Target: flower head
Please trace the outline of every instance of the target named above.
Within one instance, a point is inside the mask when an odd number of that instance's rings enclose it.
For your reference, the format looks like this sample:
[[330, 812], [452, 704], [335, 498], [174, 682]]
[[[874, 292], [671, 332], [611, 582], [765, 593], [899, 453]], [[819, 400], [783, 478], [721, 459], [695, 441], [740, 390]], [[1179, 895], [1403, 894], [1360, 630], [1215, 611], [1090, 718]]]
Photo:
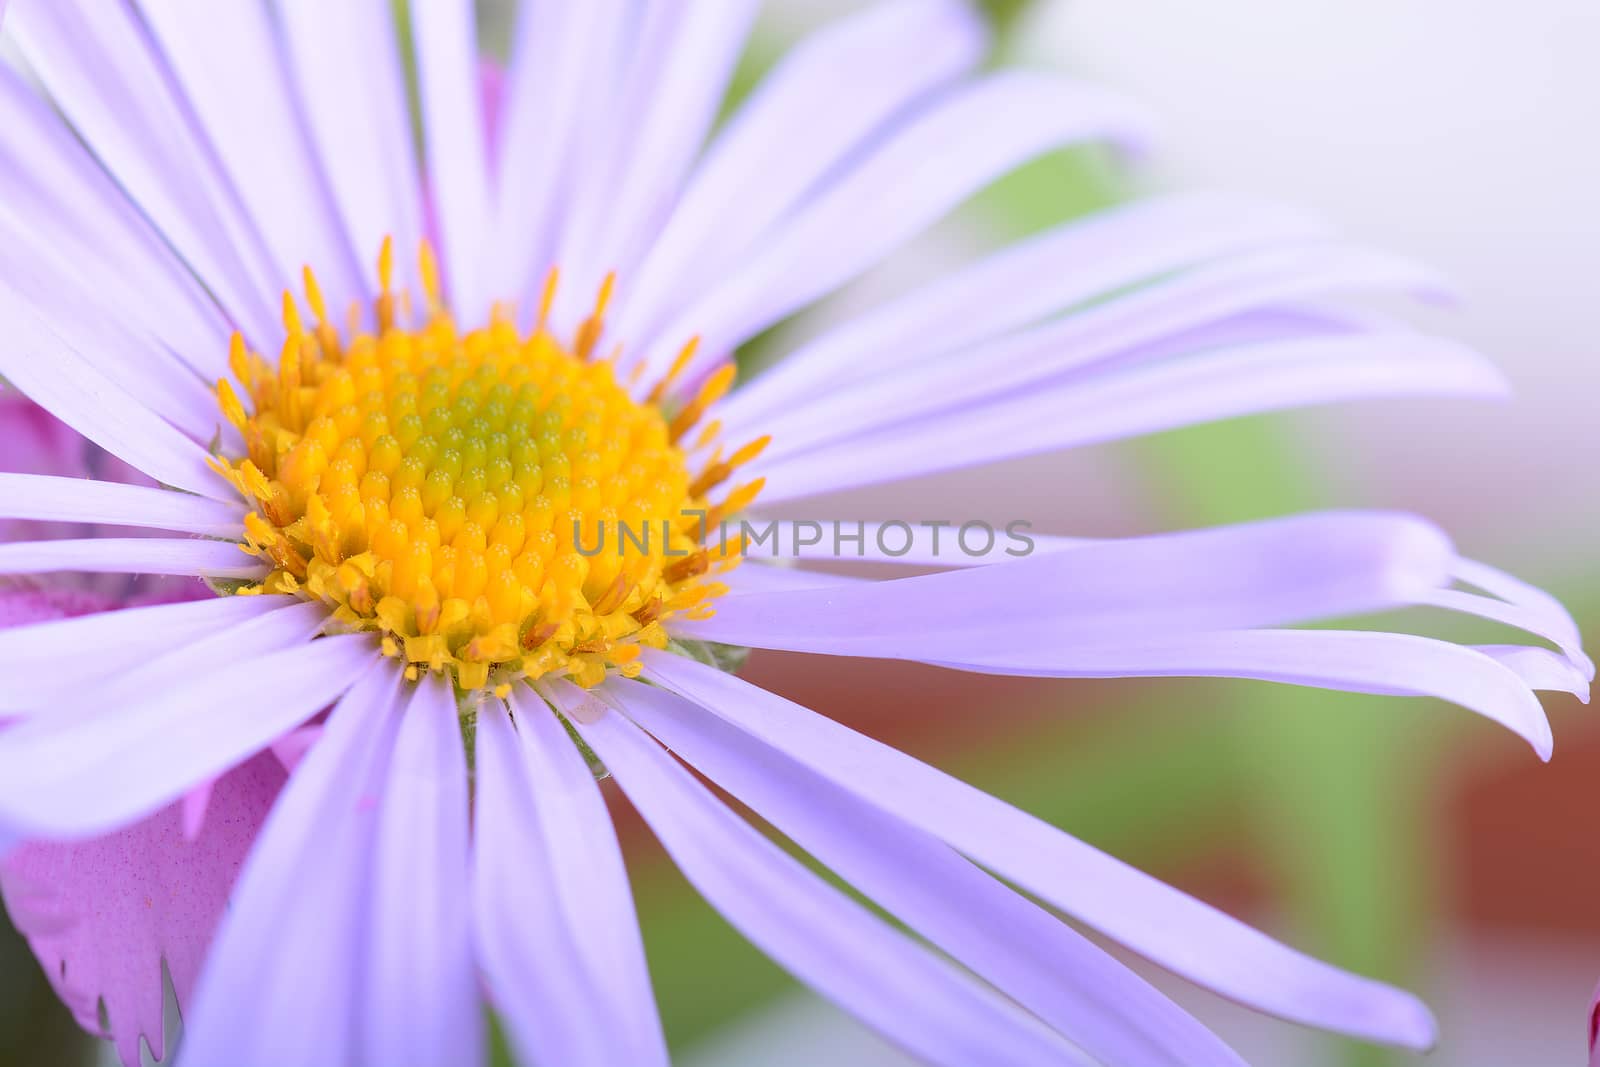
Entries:
[[[1391, 393], [1497, 394], [1500, 376], [1460, 345], [1330, 309], [1327, 299], [1363, 290], [1435, 291], [1426, 270], [1342, 243], [1295, 212], [1217, 196], [1142, 201], [1015, 245], [816, 337], [748, 386], [731, 390], [736, 348], [849, 281], [1009, 169], [1077, 141], [1140, 142], [1143, 116], [1111, 94], [1046, 75], [978, 75], [982, 28], [961, 0], [895, 0], [823, 30], [799, 46], [706, 144], [755, 3], [525, 5], [500, 107], [487, 118], [469, 0], [411, 3], [421, 154], [387, 1], [98, 5], [19, 0], [7, 23], [49, 96], [0, 71], [1, 376], [63, 423], [143, 473], [147, 484], [0, 474], [0, 519], [90, 523], [156, 533], [0, 543], [0, 575], [155, 574], [205, 579], [213, 596], [0, 630], [0, 841], [8, 899], [69, 1000], [97, 1005], [127, 1058], [151, 1032], [164, 955], [186, 1010], [185, 1064], [481, 1063], [484, 994], [527, 1063], [655, 1063], [666, 1059], [620, 852], [582, 741], [628, 795], [693, 884], [754, 943], [825, 995], [929, 1062], [1235, 1064], [1237, 1056], [1193, 1018], [1009, 883], [1196, 983], [1287, 1019], [1417, 1048], [1432, 1042], [1433, 1021], [1410, 995], [1312, 960], [951, 777], [718, 669], [717, 646], [913, 660], [965, 671], [1050, 676], [1223, 676], [1448, 699], [1507, 725], [1547, 756], [1552, 738], [1533, 689], [1586, 692], [1593, 671], [1566, 612], [1544, 593], [1457, 554], [1440, 530], [1403, 514], [1337, 513], [1116, 541], [1031, 537], [1032, 553], [951, 557], [921, 528], [892, 550], [860, 525], [857, 556], [934, 572], [879, 582], [757, 559], [719, 521], [837, 490], [1295, 404]], [[78, 872], [150, 859], [154, 878], [187, 879], [177, 855], [229, 812], [198, 906], [85, 966], [64, 966], [117, 932], [84, 933]], [[1543, 643], [1465, 647], [1414, 635], [1298, 625], [1421, 604], [1526, 630]], [[706, 790], [670, 749], [915, 931], [903, 934], [822, 881]], [[590, 554], [607, 530], [659, 535]]]

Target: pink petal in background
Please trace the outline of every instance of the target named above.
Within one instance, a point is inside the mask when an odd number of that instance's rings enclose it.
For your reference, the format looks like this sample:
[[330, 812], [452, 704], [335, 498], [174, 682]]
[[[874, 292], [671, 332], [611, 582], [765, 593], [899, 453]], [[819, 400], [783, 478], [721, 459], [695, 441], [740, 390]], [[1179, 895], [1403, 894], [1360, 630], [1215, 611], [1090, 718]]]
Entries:
[[244, 858], [285, 778], [280, 761], [265, 752], [216, 782], [202, 828], [193, 841], [185, 838], [181, 804], [174, 804], [146, 820], [115, 834], [73, 845], [35, 844], [24, 846], [0, 864], [0, 887], [14, 923], [27, 939], [55, 989], [85, 1029], [101, 1034], [100, 1005], [103, 1000], [109, 1031], [125, 1064], [139, 1065], [139, 1038], [146, 1038], [158, 1059], [164, 1056], [162, 962], [169, 968], [180, 1006], [187, 1000]]

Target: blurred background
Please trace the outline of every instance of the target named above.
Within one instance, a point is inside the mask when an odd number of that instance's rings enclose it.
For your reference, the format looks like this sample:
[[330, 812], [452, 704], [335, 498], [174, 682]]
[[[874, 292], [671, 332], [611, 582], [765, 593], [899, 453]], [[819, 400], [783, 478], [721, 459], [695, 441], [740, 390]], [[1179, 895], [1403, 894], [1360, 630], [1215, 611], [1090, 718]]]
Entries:
[[[1089, 151], [1054, 156], [1009, 179], [821, 314], [872, 302], [980, 248], [1128, 197], [1168, 187], [1223, 187], [1292, 201], [1332, 218], [1355, 236], [1435, 264], [1460, 283], [1463, 306], [1426, 320], [1491, 352], [1518, 388], [1514, 405], [1374, 401], [1188, 431], [1153, 440], [976, 470], [810, 507], [813, 514], [884, 518], [901, 503], [958, 498], [971, 517], [1029, 516], [1040, 531], [1107, 536], [1232, 521], [1320, 505], [1404, 507], [1443, 522], [1465, 553], [1517, 572], [1562, 595], [1590, 634], [1600, 633], [1600, 472], [1600, 123], [1600, 7], [1591, 0], [1295, 0], [995, 0], [999, 60], [1069, 69], [1143, 98], [1166, 122], [1156, 155], [1133, 172]], [[1418, 990], [1440, 1015], [1444, 1040], [1426, 1061], [1462, 1067], [1583, 1063], [1588, 998], [1600, 971], [1600, 849], [1588, 813], [1600, 810], [1600, 728], [1572, 698], [1548, 698], [1558, 746], [1548, 767], [1507, 734], [1442, 705], [1222, 682], [1004, 683], [900, 665], [813, 662], [756, 653], [746, 676], [906, 749], [1319, 956]], [[619, 800], [658, 997], [673, 1046], [688, 1065], [886, 1065], [907, 1062], [778, 971], [702, 904]], [[104, 1051], [76, 1035], [13, 934], [0, 935], [0, 1065], [91, 1062]], [[1257, 1016], [1144, 969], [1256, 1063], [1337, 1067], [1418, 1062]], [[738, 83], [744, 88], [798, 34], [858, 1], [771, 0]], [[510, 0], [484, 4], [486, 37], [505, 32]]]

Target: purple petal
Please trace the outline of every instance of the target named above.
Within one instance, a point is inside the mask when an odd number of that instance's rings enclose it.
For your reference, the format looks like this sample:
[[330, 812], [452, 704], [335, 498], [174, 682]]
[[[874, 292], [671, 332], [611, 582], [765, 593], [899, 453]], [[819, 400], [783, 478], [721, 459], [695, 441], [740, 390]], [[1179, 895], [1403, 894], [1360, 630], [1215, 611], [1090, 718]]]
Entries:
[[1243, 1061], [1207, 1029], [1124, 966], [1055, 917], [974, 866], [933, 837], [893, 819], [707, 711], [666, 691], [632, 682], [613, 682], [609, 687], [620, 708], [675, 753], [747, 805], [858, 890], [900, 918], [909, 927], [1029, 1009], [1101, 1063], [1178, 1067], [1243, 1066]]
[[452, 307], [463, 322], [486, 322], [494, 294], [487, 290], [485, 261], [489, 240], [490, 186], [485, 128], [478, 78], [478, 52], [472, 0], [437, 0], [411, 6], [412, 36], [417, 52], [417, 80], [433, 208], [438, 216], [441, 262]]
[[174, 491], [83, 479], [40, 475], [0, 473], [0, 520], [48, 521], [136, 527], [231, 539], [243, 538], [243, 504], [218, 501]]
[[958, 660], [963, 649], [1025, 637], [1032, 630], [1046, 643], [1089, 642], [1209, 629], [1278, 625], [1407, 605], [1444, 582], [1454, 556], [1446, 537], [1433, 526], [1412, 517], [1382, 513], [1330, 512], [1201, 531], [1104, 542], [988, 566], [889, 581], [720, 598], [713, 619], [672, 623], [673, 633], [750, 647], [921, 660]]
[[1064, 647], [1020, 639], [1008, 647], [974, 648], [971, 658], [934, 661], [944, 666], [987, 673], [1053, 677], [1224, 677], [1253, 679], [1352, 692], [1431, 697], [1447, 700], [1498, 722], [1527, 740], [1542, 760], [1550, 757], [1553, 742], [1549, 721], [1522, 674], [1498, 658], [1470, 648], [1415, 635], [1358, 631], [1261, 630], [1162, 636]]
[[306, 123], [337, 208], [334, 212], [356, 257], [368, 291], [378, 291], [377, 254], [385, 238], [392, 237], [401, 253], [396, 262], [397, 279], [409, 286], [415, 276], [414, 255], [423, 234], [422, 200], [391, 5], [387, 0], [346, 0], [332, 5], [320, 0], [280, 0], [278, 7], [287, 58]]
[[1429, 285], [1433, 277], [1430, 271], [1398, 258], [1333, 244], [1239, 256], [1142, 288], [1132, 294], [993, 341], [919, 362], [913, 375], [866, 363], [867, 371], [847, 391], [828, 381], [825, 418], [801, 405], [761, 424], [775, 441], [762, 457], [763, 465], [826, 443], [844, 441], [867, 432], [945, 412], [956, 418], [982, 401], [1024, 389], [1058, 386], [1069, 376], [1086, 384], [1094, 374], [1161, 355], [1159, 341], [1173, 344], [1181, 355], [1204, 348], [1188, 338], [1193, 332], [1306, 299], [1325, 300], [1357, 291], [1400, 292]]
[[[1025, 1013], [882, 922], [816, 877], [715, 799], [659, 746], [621, 714], [568, 716], [612, 773], [687, 878], [725, 918], [768, 955], [825, 996], [925, 1061], [938, 1064], [1027, 1064], [1082, 1061]], [[563, 708], [592, 701], [596, 698], [564, 682], [551, 686]]]
[[260, 1067], [322, 1063], [346, 1065], [371, 1062], [360, 1057], [358, 1039], [369, 909], [375, 893], [387, 890], [374, 883], [371, 870], [378, 807], [401, 718], [400, 669], [388, 663], [366, 674], [330, 713], [327, 730], [291, 778], [253, 847], [185, 1017], [184, 1064]]
[[214, 302], [143, 215], [130, 202], [45, 99], [14, 70], [0, 66], [0, 127], [7, 131], [0, 152], [0, 220], [22, 236], [34, 254], [54, 253], [107, 310], [140, 325], [204, 379], [213, 379], [226, 372], [228, 329]]
[[652, 345], [648, 366], [663, 372], [689, 337], [702, 336], [702, 367], [773, 323], [842, 285], [999, 177], [1043, 153], [1087, 140], [1136, 140], [1144, 118], [1121, 99], [1048, 75], [1011, 73], [991, 76], [944, 98], [914, 118], [762, 242], [758, 252], [728, 273], [723, 285], [685, 307]]
[[92, 14], [76, 5], [30, 1], [13, 10], [8, 27], [59, 108], [105, 166], [257, 344], [264, 347], [281, 334], [274, 302], [281, 279], [268, 265], [259, 233], [239, 209], [215, 159], [171, 81], [171, 77], [130, 4], [99, 5]]
[[591, 72], [608, 67], [616, 33], [625, 20], [618, 0], [592, 0], [583, 4], [530, 2], [520, 5], [499, 138], [501, 163], [497, 178], [493, 247], [489, 251], [492, 285], [500, 295], [525, 299], [536, 293], [551, 262], [569, 176], [583, 161], [575, 157], [574, 148], [585, 123], [594, 121], [591, 109], [596, 89]]
[[7, 343], [0, 347], [0, 376], [43, 408], [88, 439], [163, 484], [221, 500], [237, 500], [237, 492], [209, 467], [205, 450], [128, 395], [50, 327], [20, 294], [0, 282], [0, 325], [7, 333]]
[[724, 409], [729, 429], [764, 425], [777, 408], [828, 387], [903, 369], [1034, 324], [1063, 309], [1081, 308], [1065, 322], [1103, 314], [1079, 306], [1202, 264], [1257, 250], [1327, 238], [1327, 228], [1303, 215], [1272, 204], [1213, 194], [1188, 194], [1151, 199], [1099, 213], [1014, 244], [869, 313], [835, 326], [732, 395]]
[[[242, 206], [258, 229], [279, 277], [298, 280], [303, 266], [311, 264], [331, 308], [342, 309], [366, 293], [357, 281], [357, 265], [334, 212], [332, 200], [317, 167], [294, 95], [290, 91], [277, 31], [262, 3], [190, 5], [179, 0], [141, 0], [140, 10]], [[376, 247], [361, 252], [370, 258]]]
[[239, 596], [109, 611], [111, 604], [100, 603], [92, 609], [102, 613], [66, 620], [56, 615], [29, 626], [14, 625], [0, 632], [0, 675], [8, 680], [0, 692], [0, 713], [38, 709], [50, 694], [59, 697], [97, 681], [118, 675], [192, 645], [205, 638], [233, 631], [237, 626], [295, 603], [295, 598], [272, 596]]
[[431, 673], [416, 685], [402, 720], [380, 806], [374, 852], [364, 996], [359, 1022], [365, 1062], [392, 1067], [438, 1067], [443, 1064], [479, 1065], [484, 1059], [483, 1019], [474, 967], [470, 913], [465, 889], [469, 876], [468, 773], [453, 686]]
[[714, 140], [621, 301], [616, 333], [625, 338], [646, 336], [678, 304], [701, 294], [766, 232], [801, 203], [853, 151], [898, 114], [977, 64], [987, 43], [983, 25], [964, 0], [898, 0], [828, 24], [791, 49]]
[[1538, 691], [1554, 691], [1570, 693], [1586, 704], [1590, 696], [1590, 679], [1567, 658], [1544, 648], [1510, 645], [1481, 645], [1474, 648], [1513, 672], [1528, 688]]
[[553, 714], [535, 698], [517, 701], [518, 730], [499, 703], [480, 708], [477, 731], [473, 900], [477, 947], [489, 993], [524, 1062], [581, 1065], [668, 1063], [629, 888], [609, 816], [589, 768]]
[[206, 664], [167, 678], [165, 686], [103, 705], [96, 702], [97, 688], [77, 696], [78, 705], [31, 717], [0, 733], [0, 828], [16, 836], [75, 839], [102, 834], [145, 816], [180, 797], [187, 789], [241, 762], [331, 704], [357, 680], [378, 655], [372, 641], [362, 634], [323, 638], [281, 651]]
[[180, 1004], [186, 1007], [212, 934], [224, 912], [237, 872], [285, 777], [274, 760], [258, 756], [218, 781], [209, 819], [196, 838], [184, 836], [180, 808], [172, 805], [114, 834], [73, 844], [30, 843], [0, 862], [0, 881], [9, 914], [32, 948], [59, 995], [85, 1029], [100, 1034], [99, 1006], [103, 1000], [109, 1031], [124, 1064], [138, 1067], [140, 1037], [147, 1039], [156, 1058], [164, 1058], [162, 963], [168, 967]]
[[582, 264], [631, 273], [681, 194], [685, 176], [699, 153], [721, 103], [759, 4], [756, 0], [717, 0], [667, 8], [660, 24], [661, 36], [642, 47], [631, 66], [633, 99], [626, 105], [633, 115], [633, 128], [618, 130], [625, 135], [626, 154], [606, 198], [607, 208], [596, 231], [579, 235], [584, 247], [575, 250], [579, 285], [583, 282]]
[[238, 543], [195, 539], [117, 538], [82, 539], [0, 544], [0, 574], [17, 575], [62, 572], [141, 574], [216, 578], [259, 579], [265, 577], [268, 570], [259, 558], [246, 554]]
[[1204, 987], [1261, 1010], [1305, 1024], [1408, 1047], [1426, 1048], [1434, 1042], [1435, 1026], [1425, 1007], [1408, 993], [1338, 970], [1286, 947], [1222, 913], [961, 782], [835, 722], [684, 657], [648, 650], [643, 658], [649, 675], [870, 803], [940, 839], [991, 870], [1150, 959]]
[[767, 505], [843, 489], [892, 481], [999, 460], [1121, 439], [1243, 415], [1370, 396], [1417, 395], [1500, 396], [1506, 391], [1503, 377], [1477, 353], [1458, 343], [1408, 332], [1270, 342], [1200, 351], [1182, 358], [1015, 392], [961, 409], [862, 434], [851, 440], [759, 467], [769, 484], [761, 499]]
[[221, 415], [214, 393], [154, 335], [134, 327], [105, 297], [89, 288], [76, 264], [59, 251], [41, 245], [24, 232], [0, 227], [0, 235], [17, 253], [0, 278], [26, 300], [43, 324], [69, 348], [92, 359], [96, 370], [126, 392], [128, 396], [195, 440], [210, 440], [220, 435], [232, 448], [239, 439], [234, 429]]
[[660, 1019], [657, 1013], [627, 874], [608, 808], [589, 765], [555, 716], [516, 690], [511, 696], [529, 779], [539, 792], [536, 812], [555, 863], [556, 884], [571, 924], [586, 925], [583, 948], [592, 956], [592, 966], [603, 989], [609, 987], [612, 1020], [626, 1033], [629, 1062], [642, 1063], [665, 1057]]

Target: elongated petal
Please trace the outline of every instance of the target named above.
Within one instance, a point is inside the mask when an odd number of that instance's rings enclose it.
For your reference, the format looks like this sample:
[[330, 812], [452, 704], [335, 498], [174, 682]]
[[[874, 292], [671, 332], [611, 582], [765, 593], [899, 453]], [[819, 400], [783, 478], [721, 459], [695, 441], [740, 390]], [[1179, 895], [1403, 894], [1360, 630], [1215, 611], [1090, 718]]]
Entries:
[[121, 573], [223, 578], [260, 578], [267, 572], [261, 561], [242, 552], [239, 543], [207, 540], [139, 538], [125, 539], [95, 538], [91, 539], [30, 542], [0, 545], [0, 574], [22, 575], [70, 571], [93, 573]]
[[490, 188], [484, 118], [479, 91], [476, 28], [472, 0], [436, 0], [410, 6], [417, 61], [417, 79], [432, 200], [436, 206], [445, 279], [453, 309], [463, 322], [485, 321], [495, 294], [488, 292], [484, 260], [489, 236]]
[[280, 0], [278, 5], [292, 81], [299, 96], [309, 132], [337, 207], [335, 214], [356, 257], [369, 292], [378, 291], [377, 256], [385, 238], [392, 237], [401, 253], [396, 264], [398, 277], [409, 285], [415, 277], [412, 252], [418, 247], [423, 231], [419, 166], [414, 153], [391, 2], [387, 0], [348, 0], [332, 5], [319, 0]]
[[1453, 572], [1459, 580], [1483, 590], [1494, 599], [1458, 593], [1432, 601], [1440, 606], [1508, 624], [1544, 638], [1557, 645], [1588, 682], [1595, 678], [1595, 665], [1582, 648], [1582, 637], [1577, 624], [1565, 607], [1555, 597], [1541, 589], [1498, 569], [1473, 560], [1458, 559]]
[[6, 344], [0, 347], [0, 377], [83, 436], [163, 484], [221, 500], [237, 500], [237, 494], [207, 464], [206, 451], [127, 394], [46, 323], [21, 294], [0, 281], [0, 328], [6, 332]]
[[1536, 691], [1567, 692], [1587, 703], [1590, 697], [1590, 679], [1564, 656], [1543, 648], [1512, 645], [1480, 645], [1473, 648], [1509, 669], [1529, 688]]
[[1058, 677], [1143, 677], [1166, 676], [1246, 678], [1354, 692], [1433, 697], [1448, 700], [1500, 723], [1527, 740], [1543, 760], [1551, 757], [1552, 737], [1546, 714], [1519, 672], [1495, 657], [1467, 647], [1415, 635], [1359, 631], [1265, 630], [1162, 636], [1116, 643], [1063, 646], [1018, 639], [1006, 647], [972, 647], [968, 656], [935, 663], [987, 673]]
[[[752, 942], [822, 994], [927, 1062], [941, 1064], [1023, 1064], [1082, 1062], [1068, 1046], [1054, 1044], [1036, 1022], [879, 921], [822, 882], [718, 802], [659, 747], [621, 714], [574, 716], [577, 728], [611, 771], [676, 862], [699, 891]], [[556, 686], [562, 706], [594, 699], [565, 684]]]
[[647, 674], [777, 748], [848, 791], [944, 841], [991, 870], [1150, 959], [1203, 986], [1261, 1010], [1299, 1022], [1384, 1042], [1424, 1049], [1433, 1043], [1436, 1028], [1426, 1008], [1410, 994], [1339, 970], [1297, 952], [1004, 803], [835, 722], [685, 658], [652, 651], [644, 653]]
[[711, 144], [623, 300], [616, 331], [624, 338], [643, 336], [679, 303], [699, 295], [757, 239], [802, 202], [849, 153], [906, 108], [978, 63], [985, 41], [984, 29], [969, 5], [957, 0], [898, 0], [828, 24], [792, 49]]
[[469, 876], [468, 775], [455, 696], [450, 683], [432, 673], [417, 684], [403, 717], [381, 803], [375, 846], [364, 1000], [359, 1009], [365, 1063], [387, 1067], [436, 1067], [446, 1063], [478, 1064], [484, 1059], [482, 1015], [474, 971], [468, 895], [463, 889]]
[[243, 538], [243, 506], [169, 490], [75, 478], [0, 473], [0, 519], [67, 522], [173, 531], [222, 538]]
[[295, 598], [275, 596], [235, 596], [112, 611], [0, 630], [0, 675], [7, 679], [0, 691], [0, 714], [43, 709], [46, 701], [105, 678], [123, 675], [140, 665], [189, 648], [201, 641], [226, 634], [296, 602]]
[[400, 670], [380, 664], [351, 689], [330, 714], [327, 730], [294, 773], [261, 832], [239, 878], [230, 909], [219, 930], [191, 1005], [185, 1007], [184, 1063], [274, 1067], [290, 1064], [363, 1064], [355, 1034], [368, 941], [366, 923], [370, 903], [381, 888], [372, 882], [371, 866], [378, 807], [401, 717]]
[[11, 67], [0, 67], [0, 127], [7, 132], [0, 151], [0, 217], [36, 251], [53, 250], [88, 291], [96, 293], [103, 307], [159, 337], [169, 350], [209, 381], [226, 372], [228, 326], [213, 302], [170, 248], [45, 100]]
[[[114, 304], [85, 286], [75, 263], [8, 224], [0, 226], [0, 236], [17, 253], [5, 266], [0, 282], [14, 288], [39, 318], [66, 346], [92, 360], [95, 369], [137, 402], [194, 440], [233, 439], [233, 429], [220, 414], [214, 392], [158, 341], [158, 334], [146, 333], [119, 315]], [[119, 281], [111, 284], [114, 290], [124, 288]]]
[[1410, 516], [1355, 512], [1317, 514], [1201, 531], [1098, 543], [989, 566], [876, 583], [720, 598], [713, 619], [672, 623], [674, 633], [727, 643], [821, 653], [943, 660], [991, 633], [1001, 642], [1034, 628], [1041, 640], [1056, 644], [1211, 629], [1275, 625], [1410, 604], [1445, 581], [1454, 556], [1442, 532]]
[[1499, 396], [1506, 390], [1503, 377], [1477, 353], [1451, 341], [1403, 332], [1259, 344], [1226, 348], [1083, 380], [1070, 378], [1056, 386], [1015, 392], [992, 401], [864, 434], [852, 440], [760, 467], [769, 487], [761, 497], [767, 505], [831, 491], [900, 479], [1003, 459], [1121, 439], [1243, 415], [1370, 396], [1415, 395]]
[[365, 293], [357, 281], [356, 260], [333, 211], [333, 201], [312, 152], [295, 93], [290, 91], [279, 36], [264, 4], [252, 2], [193, 6], [182, 0], [141, 0], [140, 8], [245, 210], [257, 225], [279, 278], [298, 281], [302, 268], [310, 264], [331, 307], [341, 309]]
[[627, 15], [620, 0], [593, 0], [581, 4], [531, 0], [520, 5], [500, 138], [501, 163], [496, 181], [495, 242], [490, 254], [494, 292], [503, 297], [526, 299], [536, 293], [552, 260], [567, 179], [584, 162], [574, 157], [579, 134], [591, 114], [596, 89], [591, 72], [611, 66], [618, 27]]
[[662, 334], [650, 357], [651, 370], [665, 370], [679, 348], [692, 336], [703, 336], [701, 367], [788, 314], [830, 292], [939, 219], [992, 181], [1040, 154], [1084, 140], [1135, 140], [1144, 120], [1125, 101], [1047, 75], [996, 75], [951, 95], [912, 120], [868, 157], [761, 243], [760, 251], [728, 274], [726, 283], [686, 308]]
[[557, 887], [571, 922], [607, 915], [598, 928], [585, 931], [585, 946], [602, 988], [608, 989], [614, 1022], [625, 1032], [630, 1062], [642, 1064], [664, 1058], [665, 1048], [626, 872], [609, 813], [590, 766], [554, 715], [517, 690], [511, 696], [529, 777], [542, 801], [537, 813], [556, 864]]
[[209, 150], [130, 4], [104, 4], [90, 10], [79, 5], [26, 0], [9, 15], [8, 26], [55, 101], [100, 160], [210, 288], [253, 340], [264, 346], [277, 332], [271, 278], [259, 232], [240, 212]]
[[93, 1034], [102, 1032], [101, 1011], [125, 1067], [140, 1067], [140, 1038], [148, 1039], [153, 1055], [165, 1061], [167, 1037], [163, 1029], [163, 963], [185, 1013], [213, 934], [229, 903], [236, 876], [285, 778], [282, 770], [270, 756], [260, 756], [239, 767], [215, 783], [210, 817], [196, 837], [184, 834], [180, 809], [175, 804], [117, 833], [79, 843], [27, 844], [0, 864], [0, 884], [10, 918], [27, 939], [48, 977], [81, 1026]]
[[809, 342], [730, 397], [724, 412], [730, 428], [764, 424], [775, 408], [826, 386], [893, 372], [1031, 324], [1052, 314], [1197, 265], [1268, 247], [1326, 238], [1327, 228], [1307, 216], [1276, 205], [1215, 194], [1185, 194], [1146, 200], [1074, 221], [1005, 248], [863, 316], [841, 323]]
[[371, 640], [360, 635], [323, 638], [281, 651], [205, 664], [136, 699], [105, 706], [92, 704], [93, 690], [79, 697], [80, 705], [68, 712], [34, 717], [0, 733], [0, 828], [15, 833], [66, 839], [94, 836], [130, 823], [179, 798], [187, 789], [232, 767], [326, 707], [354, 683], [378, 654]]
[[919, 364], [913, 373], [883, 373], [869, 366], [859, 382], [836, 395], [830, 382], [825, 416], [801, 408], [763, 423], [775, 442], [763, 455], [763, 464], [813, 447], [901, 423], [976, 406], [980, 400], [1020, 390], [1059, 384], [1068, 373], [1085, 382], [1095, 371], [1161, 355], [1159, 342], [1169, 340], [1182, 350], [1186, 335], [1243, 316], [1310, 299], [1328, 299], [1351, 291], [1398, 292], [1430, 285], [1431, 271], [1395, 257], [1332, 245], [1235, 257], [1044, 325]]
[[503, 705], [480, 709], [477, 731], [473, 900], [477, 950], [491, 997], [525, 1062], [561, 1064], [667, 1063], [667, 1056], [639, 941], [637, 921], [613, 831], [591, 772], [554, 716], [539, 700], [518, 701], [521, 740]]
[[918, 933], [1031, 1010], [1101, 1063], [1180, 1067], [1241, 1066], [1244, 1062], [1208, 1030], [1124, 966], [1052, 915], [987, 875], [931, 836], [896, 821], [774, 749], [684, 699], [654, 687], [619, 681], [608, 686], [620, 708], [670, 749], [743, 802], [860, 891], [896, 915]]
[[680, 196], [683, 181], [712, 124], [759, 4], [754, 0], [702, 0], [697, 4], [670, 6], [671, 15], [662, 22], [663, 36], [640, 55], [635, 63], [636, 125], [628, 142], [625, 166], [620, 167], [598, 230], [587, 235], [588, 246], [579, 252], [589, 263], [631, 273], [641, 252], [665, 221], [666, 215]]

